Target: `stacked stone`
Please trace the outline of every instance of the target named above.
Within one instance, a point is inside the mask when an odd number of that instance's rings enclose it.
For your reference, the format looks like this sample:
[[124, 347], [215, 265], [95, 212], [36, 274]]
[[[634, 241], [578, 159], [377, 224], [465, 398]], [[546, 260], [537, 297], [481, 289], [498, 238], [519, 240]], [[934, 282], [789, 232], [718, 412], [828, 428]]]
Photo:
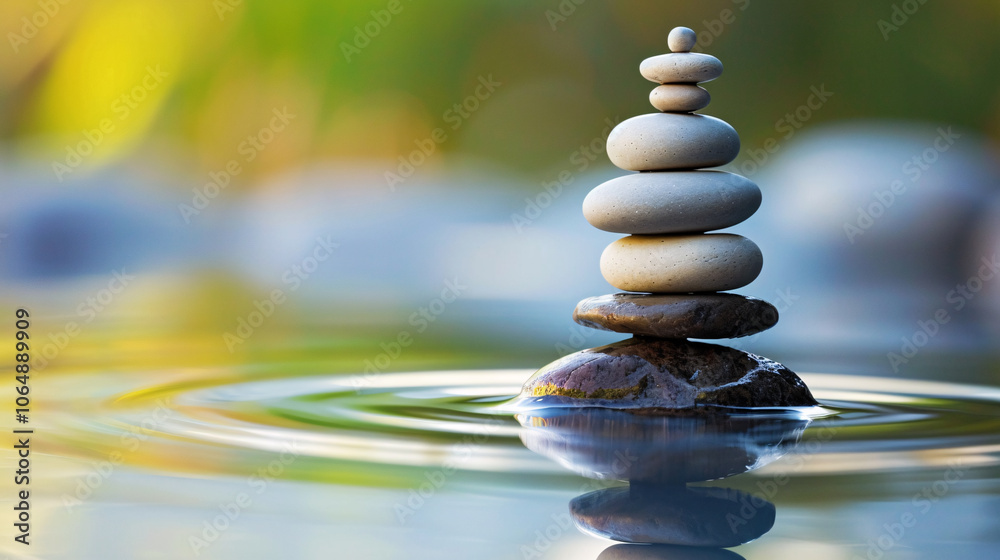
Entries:
[[607, 142], [608, 155], [615, 166], [640, 172], [617, 178], [596, 187], [584, 200], [584, 215], [591, 224], [606, 231], [630, 234], [608, 246], [601, 257], [601, 271], [608, 283], [626, 292], [586, 299], [577, 305], [573, 319], [584, 326], [637, 335], [630, 339], [570, 354], [538, 370], [522, 387], [521, 398], [530, 406], [563, 405], [671, 411], [701, 407], [797, 407], [817, 404], [805, 384], [794, 372], [767, 358], [728, 347], [687, 340], [743, 337], [768, 329], [778, 321], [778, 311], [765, 301], [725, 292], [752, 283], [762, 268], [762, 254], [754, 243], [738, 235], [708, 232], [736, 225], [751, 216], [760, 206], [761, 192], [753, 182], [737, 174], [703, 169], [727, 164], [737, 156], [740, 146], [737, 132], [724, 121], [692, 112], [709, 105], [709, 93], [696, 84], [720, 77], [723, 65], [713, 56], [689, 52], [697, 38], [692, 30], [680, 27], [672, 30], [667, 41], [673, 53], [651, 57], [640, 64], [641, 75], [659, 84], [649, 97], [660, 113], [642, 115], [624, 121], [611, 132]]
[[733, 226], [749, 218], [759, 208], [762, 194], [755, 183], [737, 174], [703, 169], [728, 164], [739, 154], [740, 140], [732, 126], [714, 117], [692, 113], [709, 105], [710, 94], [697, 84], [719, 78], [724, 67], [714, 56], [689, 52], [697, 40], [694, 31], [680, 26], [672, 30], [667, 38], [671, 53], [648, 58], [639, 65], [642, 76], [660, 85], [651, 91], [650, 101], [661, 113], [643, 114], [620, 123], [610, 134], [606, 148], [611, 161], [622, 169], [639, 172], [604, 182], [587, 195], [582, 208], [589, 224], [606, 231], [631, 234], [609, 245], [601, 257], [601, 273], [612, 286], [628, 292], [585, 299], [574, 309], [574, 321], [589, 327], [644, 336], [671, 339], [714, 339], [742, 337], [765, 330], [777, 323], [778, 312], [771, 304], [754, 298], [720, 292], [740, 288], [755, 280], [762, 267], [762, 253], [752, 241], [738, 235], [707, 232]]

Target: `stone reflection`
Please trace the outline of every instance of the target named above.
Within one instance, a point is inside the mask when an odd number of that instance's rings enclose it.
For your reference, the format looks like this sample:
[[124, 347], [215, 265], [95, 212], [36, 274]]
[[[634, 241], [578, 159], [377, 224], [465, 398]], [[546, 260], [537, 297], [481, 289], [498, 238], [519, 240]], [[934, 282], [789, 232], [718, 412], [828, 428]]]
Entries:
[[522, 427], [521, 439], [529, 449], [552, 459], [571, 470], [588, 478], [629, 481], [629, 485], [602, 489], [576, 497], [570, 503], [570, 513], [581, 531], [627, 543], [649, 543], [657, 546], [617, 545], [606, 550], [599, 558], [741, 558], [737, 554], [717, 549], [738, 546], [756, 539], [771, 529], [775, 519], [775, 506], [761, 497], [730, 488], [687, 485], [691, 483], [720, 479], [754, 470], [778, 458], [797, 442], [810, 420], [790, 410], [724, 413], [717, 409], [696, 409], [683, 415], [597, 408], [547, 408], [517, 415]]
[[599, 490], [577, 497], [570, 502], [570, 512], [577, 524], [586, 531], [601, 537], [632, 543], [663, 543], [699, 547], [734, 547], [756, 539], [772, 528], [775, 517], [774, 505], [764, 500], [734, 489], [711, 487], [688, 487], [684, 485], [641, 484], [633, 481], [629, 486]]
[[743, 556], [731, 551], [714, 548], [697, 548], [669, 545], [614, 545], [604, 550], [596, 560], [746, 560]]

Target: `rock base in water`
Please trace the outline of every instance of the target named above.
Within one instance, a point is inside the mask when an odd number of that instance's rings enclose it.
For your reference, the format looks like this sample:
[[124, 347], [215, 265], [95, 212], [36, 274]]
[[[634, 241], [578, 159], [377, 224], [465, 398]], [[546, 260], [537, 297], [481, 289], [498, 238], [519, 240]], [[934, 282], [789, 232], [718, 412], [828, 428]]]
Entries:
[[743, 408], [812, 406], [817, 404], [804, 382], [792, 371], [772, 360], [725, 346], [681, 340], [635, 337], [628, 340], [571, 354], [540, 369], [524, 384], [521, 397], [550, 397], [573, 405], [630, 408], [689, 409], [701, 406], [739, 407]]

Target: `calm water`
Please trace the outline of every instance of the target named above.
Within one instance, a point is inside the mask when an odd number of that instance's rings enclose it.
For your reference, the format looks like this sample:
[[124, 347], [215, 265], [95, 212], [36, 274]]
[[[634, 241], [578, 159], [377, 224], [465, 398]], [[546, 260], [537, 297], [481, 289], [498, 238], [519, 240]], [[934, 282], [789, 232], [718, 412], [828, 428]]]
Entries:
[[[485, 370], [397, 373], [364, 377], [307, 372], [293, 364], [262, 367], [151, 371], [141, 375], [85, 370], [38, 383], [47, 398], [38, 413], [31, 556], [5, 542], [4, 553], [37, 558], [561, 558], [570, 559], [653, 558], [842, 559], [865, 558], [1000, 558], [1000, 390], [966, 385], [803, 373], [823, 407], [794, 412], [674, 419], [512, 407], [510, 402], [531, 370]], [[626, 496], [623, 479], [675, 481], [727, 478], [699, 484], [739, 490], [758, 504], [773, 503], [774, 527], [763, 526], [761, 538], [726, 551], [623, 545], [584, 532], [569, 521], [570, 501], [594, 491]], [[662, 498], [676, 517], [707, 515], [697, 503], [666, 493]]]

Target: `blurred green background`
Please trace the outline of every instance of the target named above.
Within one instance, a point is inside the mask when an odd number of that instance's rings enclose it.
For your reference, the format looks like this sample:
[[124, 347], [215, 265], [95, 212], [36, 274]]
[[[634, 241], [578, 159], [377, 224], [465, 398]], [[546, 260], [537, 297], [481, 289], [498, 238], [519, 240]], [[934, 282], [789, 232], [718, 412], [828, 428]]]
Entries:
[[[388, 12], [389, 2], [294, 0], [280, 2], [176, 0], [81, 0], [44, 2], [13, 0], [2, 3], [0, 18], [10, 46], [0, 51], [0, 132], [18, 156], [56, 159], [102, 118], [116, 118], [115, 130], [86, 163], [88, 168], [169, 148], [183, 150], [192, 172], [215, 170], [269, 113], [269, 105], [294, 107], [299, 121], [233, 183], [231, 190], [251, 189], [260, 175], [318, 160], [394, 159], [413, 150], [413, 140], [427, 137], [454, 103], [471, 94], [480, 76], [490, 75], [502, 84], [502, 94], [442, 144], [433, 165], [447, 165], [460, 158], [472, 158], [522, 176], [527, 190], [563, 167], [567, 149], [588, 139], [607, 117], [626, 117], [650, 110], [645, 98], [649, 85], [636, 73], [639, 60], [665, 50], [666, 31], [682, 23], [700, 32], [700, 50], [718, 56], [727, 68], [724, 77], [709, 86], [714, 96], [710, 113], [737, 124], [745, 146], [754, 147], [773, 134], [775, 122], [805, 100], [810, 85], [826, 84], [839, 98], [811, 123], [857, 118], [943, 120], [996, 138], [1000, 134], [999, 5], [991, 0], [925, 3], [903, 21], [892, 10], [908, 2], [805, 3], [716, 0], [697, 2], [518, 2], [398, 2], [398, 14]], [[122, 120], [115, 101], [142, 81], [149, 65], [161, 69], [166, 77]], [[52, 5], [55, 15], [36, 16]], [[171, 159], [151, 162], [171, 168]]]
[[[764, 2], [753, 0], [681, 2], [569, 0], [541, 2], [483, 1], [9, 0], [0, 6], [7, 47], [0, 49], [0, 127], [5, 208], [0, 220], [5, 235], [0, 263], [10, 304], [37, 307], [52, 334], [74, 320], [95, 345], [90, 359], [78, 343], [58, 354], [87, 362], [116, 347], [115, 364], [128, 367], [128, 355], [154, 364], [257, 360], [277, 347], [290, 356], [315, 355], [348, 370], [362, 370], [401, 329], [415, 329], [409, 317], [441, 291], [443, 279], [472, 274], [470, 293], [388, 369], [442, 365], [539, 365], [558, 355], [615, 338], [581, 333], [568, 319], [574, 301], [603, 292], [596, 259], [612, 236], [598, 237], [579, 215], [579, 200], [591, 188], [614, 173], [602, 151], [609, 124], [648, 111], [649, 84], [636, 71], [642, 58], [665, 52], [668, 29], [683, 24], [699, 32], [699, 48], [722, 59], [726, 73], [707, 86], [714, 99], [704, 112], [731, 122], [741, 134], [744, 149], [732, 170], [767, 168], [809, 133], [842, 123], [867, 123], [871, 127], [839, 145], [856, 146], [865, 137], [879, 150], [881, 124], [955, 127], [968, 139], [961, 149], [977, 155], [1000, 136], [1000, 5], [995, 1]], [[943, 280], [928, 289], [906, 263], [882, 259], [896, 241], [874, 242], [838, 261], [828, 243], [763, 223], [765, 268], [780, 271], [788, 243], [805, 242], [821, 261], [799, 264], [805, 276], [750, 291], [772, 301], [789, 286], [807, 300], [838, 308], [838, 295], [866, 289], [878, 266], [897, 267], [902, 276], [879, 285], [865, 315], [829, 320], [846, 331], [875, 316], [899, 319], [872, 348], [863, 348], [880, 370], [916, 321], [933, 314], [953, 277], [966, 278], [983, 251], [958, 264], [949, 259], [965, 251], [942, 233], [944, 247], [926, 259]], [[818, 166], [805, 179], [835, 183], [819, 196], [808, 183], [783, 191], [760, 177], [766, 207], [796, 208], [792, 221], [811, 222], [811, 211], [840, 209], [826, 240], [847, 248], [842, 229], [871, 198], [872, 186], [838, 193], [832, 171], [853, 167], [812, 150]], [[252, 344], [227, 345], [224, 340], [275, 286], [289, 288], [282, 272], [309, 255], [324, 225], [336, 229], [334, 262], [254, 332]], [[574, 182], [535, 225], [549, 237], [509, 236], [544, 188], [568, 169]], [[773, 341], [792, 355], [840, 358], [840, 348], [821, 346], [827, 335], [817, 330], [814, 347], [780, 338], [803, 329], [778, 326]], [[87, 312], [86, 299], [106, 286], [117, 269], [135, 272], [140, 279], [98, 312]], [[926, 296], [880, 309], [878, 301], [902, 279]], [[921, 207], [934, 209], [971, 175], [952, 171]], [[831, 100], [788, 125], [817, 89], [834, 92]], [[977, 216], [978, 242], [962, 237], [963, 248], [992, 239], [991, 217]], [[762, 162], [752, 157], [777, 138], [779, 147]], [[901, 209], [899, 219], [913, 227], [929, 223]], [[813, 321], [803, 304], [783, 316]], [[987, 194], [1000, 188], [977, 175], [974, 182]], [[966, 318], [980, 326], [995, 321], [995, 313]], [[977, 156], [978, 167], [995, 167], [995, 155]], [[819, 278], [834, 286], [809, 296]], [[976, 352], [996, 341], [991, 335], [973, 345]], [[975, 198], [967, 208], [987, 208], [993, 203]], [[964, 333], [949, 348], [965, 353]], [[817, 368], [827, 362], [803, 359], [798, 365]], [[835, 283], [852, 269], [856, 282]], [[534, 251], [532, 260], [504, 266]], [[949, 223], [972, 224], [963, 214]], [[503, 237], [503, 247], [483, 245]]]
[[[573, 324], [572, 309], [582, 298], [613, 292], [597, 268], [602, 249], [618, 237], [588, 226], [579, 206], [589, 190], [624, 171], [611, 167], [603, 148], [611, 124], [652, 110], [639, 62], [665, 52], [669, 29], [683, 24], [699, 33], [699, 50], [722, 59], [725, 74], [705, 86], [713, 100], [702, 112], [730, 122], [742, 136], [741, 156], [728, 168], [758, 182], [765, 198], [758, 214], [732, 229], [762, 247], [765, 271], [741, 292], [774, 302], [782, 319], [766, 333], [723, 343], [766, 355], [801, 373], [859, 374], [1000, 385], [1000, 275], [989, 272], [1000, 263], [1000, 1], [880, 0], [849, 2], [514, 0], [1, 0], [0, 10], [0, 284], [0, 339], [13, 341], [15, 308], [31, 311], [31, 428], [36, 428], [33, 521], [44, 557], [136, 558], [198, 555], [188, 541], [291, 442], [306, 442], [303, 460], [282, 471], [273, 489], [209, 555], [213, 557], [435, 557], [501, 556], [549, 525], [582, 480], [523, 448], [513, 419], [458, 473], [436, 503], [406, 527], [391, 512], [506, 397], [529, 372], [565, 354], [624, 338]], [[936, 479], [954, 444], [973, 467], [994, 465], [992, 394], [965, 386], [807, 375], [834, 401], [859, 401], [845, 410], [847, 430], [778, 499], [787, 522], [748, 551], [769, 558], [847, 558], [899, 517], [895, 508]], [[949, 498], [894, 553], [970, 550], [969, 558], [990, 555], [997, 509], [992, 470]], [[594, 558], [606, 544], [570, 531], [559, 557]], [[128, 434], [142, 435], [142, 447], [129, 448]], [[79, 510], [66, 505], [84, 489]], [[14, 398], [0, 406], [13, 419]], [[906, 192], [885, 194], [898, 181]]]

